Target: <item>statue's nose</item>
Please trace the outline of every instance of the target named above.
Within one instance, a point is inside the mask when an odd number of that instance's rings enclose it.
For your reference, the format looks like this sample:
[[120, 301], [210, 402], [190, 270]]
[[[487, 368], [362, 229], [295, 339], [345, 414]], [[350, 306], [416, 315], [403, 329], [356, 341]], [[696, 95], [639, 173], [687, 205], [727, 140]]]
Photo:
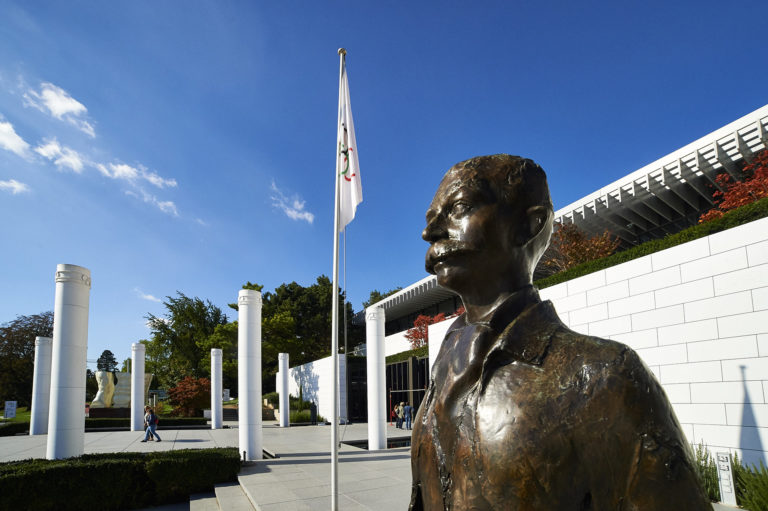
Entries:
[[422, 233], [422, 238], [426, 241], [431, 243], [440, 239], [444, 237], [446, 233], [441, 221], [440, 222], [440, 217], [435, 217], [435, 218], [427, 222], [427, 226], [425, 228]]

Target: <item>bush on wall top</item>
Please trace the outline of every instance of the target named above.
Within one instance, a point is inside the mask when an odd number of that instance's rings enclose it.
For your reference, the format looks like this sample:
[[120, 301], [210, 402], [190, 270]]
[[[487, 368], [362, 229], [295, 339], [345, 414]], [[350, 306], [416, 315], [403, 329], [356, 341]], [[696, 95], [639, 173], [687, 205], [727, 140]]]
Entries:
[[726, 213], [721, 218], [693, 226], [677, 233], [660, 239], [653, 240], [601, 259], [590, 261], [557, 274], [533, 282], [540, 290], [564, 282], [650, 254], [739, 226], [768, 216], [768, 197], [752, 203]]

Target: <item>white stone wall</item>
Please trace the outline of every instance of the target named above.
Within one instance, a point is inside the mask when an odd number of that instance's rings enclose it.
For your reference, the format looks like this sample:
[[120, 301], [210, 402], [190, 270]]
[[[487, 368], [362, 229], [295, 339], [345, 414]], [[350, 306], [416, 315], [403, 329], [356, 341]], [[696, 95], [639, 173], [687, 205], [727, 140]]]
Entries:
[[635, 349], [663, 385], [690, 442], [704, 442], [713, 450], [731, 450], [750, 463], [768, 459], [768, 294], [768, 218], [745, 225], [541, 290], [541, 298], [552, 300], [562, 320], [573, 330], [622, 342]]
[[385, 337], [385, 357], [405, 351], [408, 351], [412, 349], [409, 341], [405, 337], [407, 330], [394, 334]]
[[[318, 407], [318, 413], [330, 421], [333, 413], [332, 405], [333, 401], [332, 359], [331, 356], [289, 369], [289, 394], [295, 397], [299, 397], [299, 387], [303, 388], [303, 398], [308, 401], [314, 401]], [[346, 385], [342, 384], [339, 389], [340, 409], [340, 417], [345, 419], [346, 401]], [[346, 360], [344, 355], [339, 355], [339, 377], [341, 382], [346, 382]]]
[[439, 351], [440, 346], [450, 326], [457, 318], [454, 317], [441, 322], [433, 324], [428, 327], [429, 343], [429, 368], [430, 372]]

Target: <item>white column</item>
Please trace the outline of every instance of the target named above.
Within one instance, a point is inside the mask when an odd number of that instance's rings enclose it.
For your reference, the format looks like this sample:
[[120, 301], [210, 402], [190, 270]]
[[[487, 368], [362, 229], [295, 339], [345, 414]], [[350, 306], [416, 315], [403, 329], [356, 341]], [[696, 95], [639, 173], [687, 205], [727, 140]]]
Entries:
[[223, 413], [222, 402], [223, 387], [222, 378], [222, 350], [214, 348], [211, 351], [211, 429], [221, 429]]
[[35, 342], [34, 367], [33, 378], [33, 389], [31, 405], [30, 435], [46, 434], [48, 430], [49, 405], [51, 374], [51, 363], [52, 341], [51, 337], [36, 337]]
[[383, 309], [375, 305], [366, 309], [366, 342], [367, 386], [368, 430], [368, 450], [377, 450], [386, 449], [386, 417], [387, 413], [384, 345], [385, 337], [385, 314]]
[[78, 456], [84, 454], [84, 427], [85, 405], [86, 363], [88, 327], [89, 296], [91, 285], [90, 270], [79, 266], [66, 264], [57, 264], [51, 363], [51, 380], [47, 448], [46, 459], [59, 459]]
[[132, 356], [131, 371], [131, 431], [143, 431], [145, 398], [145, 345], [141, 343], [133, 343], [131, 347]]
[[280, 377], [278, 381], [279, 405], [280, 427], [290, 427], [290, 421], [289, 388], [288, 382], [289, 372], [289, 357], [288, 353], [279, 353], [278, 356], [279, 365], [278, 365]]
[[252, 290], [240, 290], [238, 297], [238, 393], [239, 449], [240, 453], [245, 452], [245, 460], [263, 460], [262, 439], [261, 344], [261, 321], [262, 299], [260, 291]]

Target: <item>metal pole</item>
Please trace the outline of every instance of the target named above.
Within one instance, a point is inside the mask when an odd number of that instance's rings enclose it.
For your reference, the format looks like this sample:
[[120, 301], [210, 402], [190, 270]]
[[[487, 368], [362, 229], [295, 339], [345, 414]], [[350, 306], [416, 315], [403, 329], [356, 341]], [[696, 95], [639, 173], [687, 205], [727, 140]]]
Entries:
[[345, 395], [345, 408], [344, 412], [345, 424], [349, 424], [349, 391], [348, 387], [349, 377], [348, 373], [349, 369], [347, 333], [346, 299], [346, 293], [347, 289], [346, 284], [346, 263], [347, 259], [346, 255], [347, 239], [348, 235], [347, 230], [348, 226], [346, 226], [344, 230], [344, 249], [343, 258], [344, 262], [343, 269], [344, 295], [344, 299], [342, 303], [342, 309], [344, 329], [344, 344], [345, 366], [345, 377], [344, 381]]
[[331, 444], [331, 485], [332, 489], [331, 508], [334, 511], [338, 510], [338, 403], [339, 398], [338, 369], [338, 276], [339, 241], [340, 185], [338, 168], [339, 134], [338, 128], [341, 120], [342, 88], [342, 83], [346, 51], [342, 47], [338, 51], [340, 58], [339, 89], [339, 109], [337, 122], [337, 137], [335, 179], [334, 222], [333, 269], [332, 312], [332, 375], [333, 387]]

